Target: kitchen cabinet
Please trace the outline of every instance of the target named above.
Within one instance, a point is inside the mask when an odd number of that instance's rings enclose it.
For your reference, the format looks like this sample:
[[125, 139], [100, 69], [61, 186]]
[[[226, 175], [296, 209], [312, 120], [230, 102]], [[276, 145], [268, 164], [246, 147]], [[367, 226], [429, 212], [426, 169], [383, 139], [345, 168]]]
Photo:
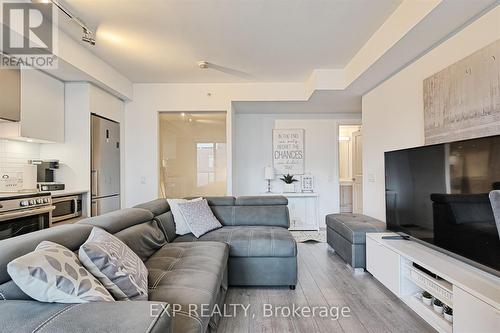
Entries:
[[0, 137], [10, 139], [39, 142], [64, 142], [64, 83], [38, 70], [32, 69], [21, 69], [20, 102], [20, 122], [4, 122], [0, 123]]
[[458, 333], [477, 332], [479, 333], [498, 332], [500, 328], [500, 310], [473, 296], [460, 288], [454, 286], [453, 292], [454, 302], [454, 313], [453, 331]]
[[367, 234], [366, 237], [366, 270], [395, 294], [399, 296], [400, 282], [400, 256], [390, 249], [384, 246], [374, 238]]
[[[392, 292], [411, 309], [440, 333], [498, 333], [500, 326], [500, 307], [499, 278], [482, 271], [463, 262], [412, 240], [383, 239], [384, 236], [398, 236], [394, 233], [387, 232], [383, 233], [366, 233], [366, 268], [368, 272]], [[453, 309], [453, 323], [447, 321], [440, 313], [436, 313], [432, 307], [424, 304], [421, 299], [421, 293], [425, 290]]]

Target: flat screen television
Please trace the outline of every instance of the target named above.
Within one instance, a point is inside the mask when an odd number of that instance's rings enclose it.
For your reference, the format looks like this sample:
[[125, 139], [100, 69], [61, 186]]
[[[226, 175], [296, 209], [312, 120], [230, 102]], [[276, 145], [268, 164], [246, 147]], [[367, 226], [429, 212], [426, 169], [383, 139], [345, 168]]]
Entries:
[[388, 229], [416, 240], [496, 275], [500, 277], [500, 221], [496, 221], [488, 194], [493, 190], [500, 190], [500, 135], [494, 136], [400, 150], [385, 152], [385, 170], [386, 220]]

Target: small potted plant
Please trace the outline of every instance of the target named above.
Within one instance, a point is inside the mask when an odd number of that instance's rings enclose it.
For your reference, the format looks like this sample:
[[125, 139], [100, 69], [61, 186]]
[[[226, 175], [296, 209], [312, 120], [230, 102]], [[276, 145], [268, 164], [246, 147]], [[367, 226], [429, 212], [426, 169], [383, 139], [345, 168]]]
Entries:
[[444, 316], [447, 321], [452, 322], [453, 322], [453, 309], [450, 307], [445, 305], [444, 308]]
[[297, 179], [294, 179], [294, 176], [289, 174], [288, 174], [286, 175], [285, 175], [281, 178], [280, 179], [285, 183], [283, 187], [283, 192], [287, 193], [285, 192], [291, 193], [295, 192], [295, 187], [294, 183], [298, 181]]
[[423, 303], [430, 306], [432, 302], [432, 295], [426, 291], [423, 291], [421, 295]]
[[434, 311], [441, 314], [443, 311], [443, 304], [439, 299], [435, 298], [433, 304]]

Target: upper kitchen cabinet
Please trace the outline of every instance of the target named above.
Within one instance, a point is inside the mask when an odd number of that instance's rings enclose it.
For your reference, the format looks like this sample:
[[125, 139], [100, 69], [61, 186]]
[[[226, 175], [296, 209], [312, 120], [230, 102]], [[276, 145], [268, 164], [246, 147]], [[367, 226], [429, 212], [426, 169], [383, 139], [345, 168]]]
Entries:
[[7, 121], [20, 121], [21, 81], [21, 75], [19, 70], [13, 69], [2, 69], [0, 72], [0, 92], [1, 96], [0, 103], [0, 119]]
[[9, 104], [1, 107], [2, 110], [10, 110], [10, 118], [5, 115], [4, 119], [14, 121], [8, 122], [0, 122], [0, 137], [10, 139], [39, 142], [64, 142], [64, 83], [40, 71], [33, 69], [22, 69], [17, 76], [20, 80], [20, 84], [17, 82], [17, 90], [15, 87], [15, 69], [9, 78], [13, 85], [9, 87], [9, 95], [2, 91], [1, 104], [7, 103]]

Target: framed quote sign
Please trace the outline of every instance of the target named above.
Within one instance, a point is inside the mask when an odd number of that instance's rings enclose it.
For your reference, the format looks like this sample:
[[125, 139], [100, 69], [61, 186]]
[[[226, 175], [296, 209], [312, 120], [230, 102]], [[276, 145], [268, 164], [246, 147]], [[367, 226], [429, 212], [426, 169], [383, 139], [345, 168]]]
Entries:
[[273, 166], [277, 174], [288, 174], [297, 175], [304, 174], [304, 129], [273, 129]]

